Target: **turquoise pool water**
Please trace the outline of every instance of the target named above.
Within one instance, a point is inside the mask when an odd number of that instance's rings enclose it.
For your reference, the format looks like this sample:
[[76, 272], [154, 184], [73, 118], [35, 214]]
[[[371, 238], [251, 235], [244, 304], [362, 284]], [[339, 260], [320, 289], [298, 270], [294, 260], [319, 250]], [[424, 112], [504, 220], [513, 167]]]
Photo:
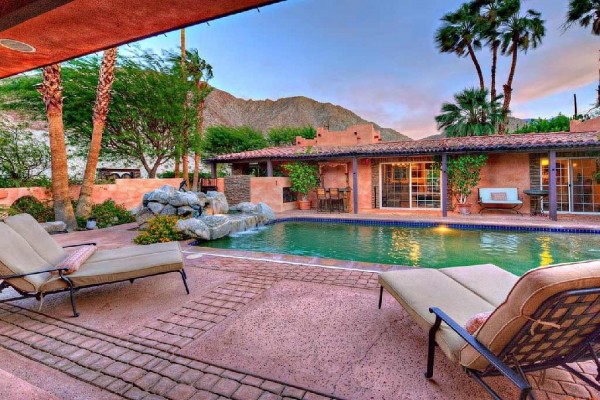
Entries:
[[265, 252], [368, 262], [439, 268], [453, 266], [493, 263], [519, 275], [535, 267], [557, 263], [600, 258], [600, 235], [520, 231], [480, 230], [451, 229], [443, 226], [430, 228], [384, 226], [308, 222], [282, 222], [200, 245], [208, 247]]

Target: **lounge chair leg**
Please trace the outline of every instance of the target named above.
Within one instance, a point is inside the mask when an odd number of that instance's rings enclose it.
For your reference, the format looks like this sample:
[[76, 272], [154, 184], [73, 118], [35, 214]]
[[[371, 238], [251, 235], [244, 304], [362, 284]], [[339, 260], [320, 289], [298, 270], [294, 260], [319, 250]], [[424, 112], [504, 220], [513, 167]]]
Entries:
[[424, 376], [428, 379], [432, 378], [433, 376], [434, 359], [436, 342], [435, 341], [435, 337], [438, 330], [440, 326], [442, 321], [440, 317], [436, 315], [436, 320], [434, 324], [430, 329], [429, 334], [428, 348], [427, 365], [427, 370]]
[[187, 276], [184, 270], [183, 269], [179, 271], [181, 275], [186, 291], [189, 296], [190, 293], [189, 288], [187, 282]]
[[60, 274], [60, 278], [64, 281], [69, 285], [70, 297], [70, 299], [72, 307], [74, 317], [78, 317], [80, 315], [77, 311], [76, 304], [74, 296], [74, 288], [72, 283], [70, 279], [66, 277], [61, 273]]
[[383, 288], [384, 290], [383, 286], [380, 287], [379, 302], [379, 307], [377, 308], [381, 309], [382, 304]]

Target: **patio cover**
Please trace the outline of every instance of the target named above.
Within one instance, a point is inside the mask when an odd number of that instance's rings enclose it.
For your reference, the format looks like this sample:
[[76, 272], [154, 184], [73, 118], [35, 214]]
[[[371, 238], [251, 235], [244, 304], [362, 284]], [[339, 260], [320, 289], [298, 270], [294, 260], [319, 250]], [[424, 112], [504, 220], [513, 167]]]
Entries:
[[34, 47], [37, 51], [26, 53], [13, 50], [0, 46], [0, 79], [57, 62], [63, 61], [155, 35], [277, 2], [281, 0], [94, 0], [10, 0], [0, 2], [0, 40], [5, 39], [17, 40]]

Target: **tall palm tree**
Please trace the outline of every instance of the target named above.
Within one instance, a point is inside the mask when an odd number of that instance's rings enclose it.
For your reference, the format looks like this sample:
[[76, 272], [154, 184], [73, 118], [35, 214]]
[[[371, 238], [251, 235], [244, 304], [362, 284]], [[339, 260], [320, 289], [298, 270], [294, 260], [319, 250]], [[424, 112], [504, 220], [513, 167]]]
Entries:
[[69, 193], [68, 170], [66, 146], [63, 119], [63, 100], [62, 89], [61, 68], [61, 64], [54, 64], [43, 68], [43, 81], [39, 89], [41, 95], [46, 109], [49, 127], [49, 133], [51, 156], [51, 163], [53, 206], [56, 220], [64, 221], [67, 225], [67, 229], [73, 229], [77, 227], [73, 209]]
[[443, 25], [436, 33], [435, 39], [437, 47], [442, 52], [449, 53], [453, 53], [461, 57], [470, 56], [479, 77], [480, 89], [485, 89], [485, 83], [481, 67], [477, 57], [475, 51], [481, 48], [481, 36], [479, 18], [478, 14], [470, 4], [463, 4], [457, 11], [446, 14], [442, 17]]
[[[516, 70], [519, 51], [526, 53], [531, 48], [535, 49], [540, 45], [545, 34], [545, 21], [541, 19], [541, 14], [537, 11], [530, 9], [522, 16], [519, 6], [514, 13], [510, 15], [501, 28], [501, 51], [503, 55], [507, 55], [512, 57], [511, 66], [507, 81], [503, 88], [504, 93], [503, 112], [507, 116], [512, 97], [512, 86]], [[503, 135], [506, 131], [506, 117], [499, 127], [499, 133]], [[512, 1], [520, 4], [520, 0], [507, 0]]]
[[79, 198], [77, 206], [76, 215], [80, 217], [87, 217], [90, 215], [93, 203], [92, 198], [94, 184], [101, 146], [104, 127], [108, 113], [111, 96], [111, 91], [115, 76], [115, 67], [117, 56], [117, 48], [112, 48], [104, 51], [100, 69], [92, 120], [93, 125], [90, 146], [85, 170]]
[[198, 187], [200, 163], [200, 142], [202, 141], [203, 125], [203, 118], [206, 98], [212, 90], [207, 81], [213, 78], [213, 71], [211, 65], [201, 58], [197, 49], [186, 51], [186, 60], [185, 67], [189, 78], [193, 81], [198, 93], [198, 105], [197, 114], [198, 122], [196, 136], [194, 142], [194, 167], [192, 185], [192, 190], [197, 191]]
[[[181, 149], [181, 155], [183, 175], [183, 180], [186, 182], [188, 189], [190, 184], [189, 177], [189, 133], [186, 127], [183, 132], [182, 138]], [[186, 58], [186, 34], [185, 29], [181, 29], [180, 45], [181, 53], [181, 57], [180, 62], [182, 77], [183, 81], [187, 81]]]
[[494, 134], [498, 126], [503, 119], [503, 114], [498, 103], [502, 96], [500, 96], [488, 101], [489, 91], [486, 89], [468, 88], [454, 96], [455, 103], [444, 103], [441, 108], [442, 114], [435, 117], [439, 129], [444, 129], [444, 134], [448, 137], [479, 136], [490, 135]]

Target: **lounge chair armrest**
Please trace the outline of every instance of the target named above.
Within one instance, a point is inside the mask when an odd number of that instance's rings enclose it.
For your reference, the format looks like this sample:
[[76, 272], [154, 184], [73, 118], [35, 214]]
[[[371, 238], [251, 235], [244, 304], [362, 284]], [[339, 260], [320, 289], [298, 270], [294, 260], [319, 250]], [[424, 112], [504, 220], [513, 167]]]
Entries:
[[72, 245], [63, 246], [63, 248], [67, 248], [78, 247], [88, 245], [92, 245], [96, 246], [98, 244], [95, 242], [87, 242], [89, 243], [84, 243]]
[[460, 325], [440, 309], [436, 307], [431, 307], [428, 311], [436, 315], [436, 319], [439, 319], [444, 322], [471, 346], [493, 365], [496, 369], [516, 385], [521, 390], [531, 389], [530, 384], [516, 372], [509, 367], [499, 358], [490, 351], [487, 347], [482, 344], [474, 337], [470, 334]]
[[57, 271], [61, 276], [63, 271], [68, 271], [68, 268], [54, 268], [45, 270], [19, 274], [6, 275], [0, 276], [1, 281], [2, 280], [20, 278], [44, 273], [48, 273], [56, 271]]

